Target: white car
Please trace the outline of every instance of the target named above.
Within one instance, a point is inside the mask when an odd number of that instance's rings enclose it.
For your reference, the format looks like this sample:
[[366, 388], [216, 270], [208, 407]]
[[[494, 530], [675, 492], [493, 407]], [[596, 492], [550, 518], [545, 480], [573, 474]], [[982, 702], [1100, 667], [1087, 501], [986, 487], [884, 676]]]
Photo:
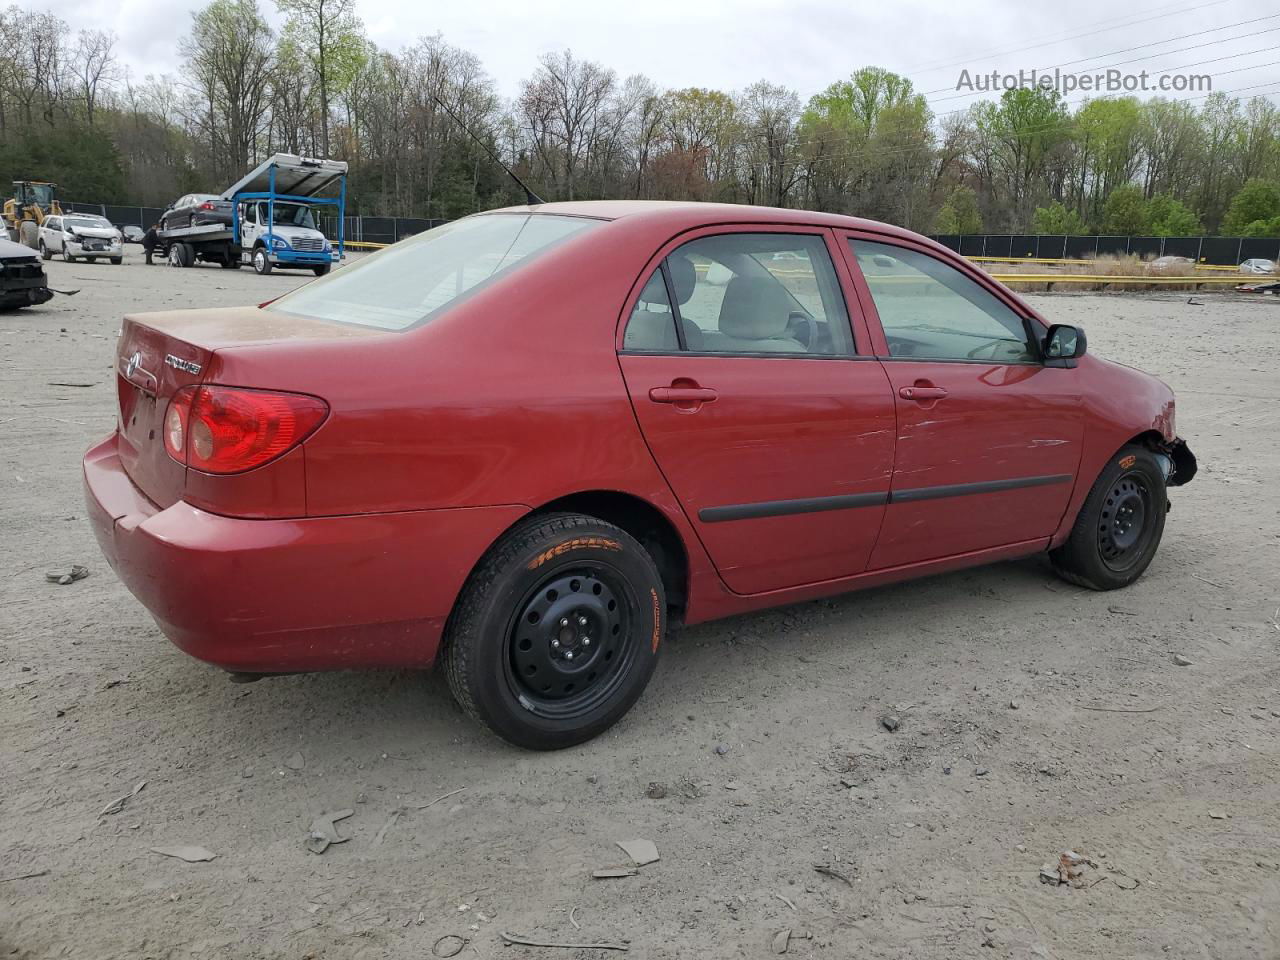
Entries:
[[1262, 258], [1253, 258], [1242, 262], [1239, 266], [1239, 272], [1243, 274], [1257, 274], [1266, 275], [1275, 273], [1277, 267], [1276, 262]]
[[121, 264], [123, 257], [123, 239], [121, 233], [105, 217], [89, 214], [66, 214], [47, 217], [38, 232], [38, 249], [43, 259], [47, 260], [56, 254], [61, 254], [68, 263], [79, 258], [90, 260], [108, 259], [114, 264]]

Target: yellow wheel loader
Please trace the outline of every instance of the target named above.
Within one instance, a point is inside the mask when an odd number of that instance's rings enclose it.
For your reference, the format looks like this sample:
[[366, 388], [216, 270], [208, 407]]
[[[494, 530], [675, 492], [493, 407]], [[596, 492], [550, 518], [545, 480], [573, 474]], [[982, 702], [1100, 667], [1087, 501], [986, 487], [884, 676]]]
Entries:
[[63, 212], [56, 195], [56, 184], [38, 181], [14, 181], [14, 195], [3, 202], [3, 218], [8, 238], [33, 249], [38, 247], [38, 230], [48, 216], [55, 215], [60, 216]]

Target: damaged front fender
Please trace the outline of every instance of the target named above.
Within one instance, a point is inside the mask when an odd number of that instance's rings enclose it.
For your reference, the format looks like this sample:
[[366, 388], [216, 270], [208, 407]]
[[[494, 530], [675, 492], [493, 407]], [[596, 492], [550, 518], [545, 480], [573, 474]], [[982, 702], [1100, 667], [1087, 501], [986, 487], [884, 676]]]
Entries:
[[1196, 457], [1190, 450], [1185, 441], [1180, 438], [1176, 438], [1171, 442], [1160, 445], [1160, 452], [1164, 454], [1170, 459], [1171, 467], [1165, 482], [1167, 486], [1181, 486], [1191, 481], [1197, 473], [1198, 465]]

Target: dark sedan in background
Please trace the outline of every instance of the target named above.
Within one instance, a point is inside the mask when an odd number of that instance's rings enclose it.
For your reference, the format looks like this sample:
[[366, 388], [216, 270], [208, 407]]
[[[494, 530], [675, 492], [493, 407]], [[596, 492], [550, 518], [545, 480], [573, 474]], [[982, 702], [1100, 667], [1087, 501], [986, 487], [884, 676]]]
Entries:
[[230, 225], [232, 221], [233, 205], [231, 201], [224, 200], [215, 195], [199, 194], [189, 194], [178, 199], [162, 214], [158, 226], [160, 230], [216, 224]]

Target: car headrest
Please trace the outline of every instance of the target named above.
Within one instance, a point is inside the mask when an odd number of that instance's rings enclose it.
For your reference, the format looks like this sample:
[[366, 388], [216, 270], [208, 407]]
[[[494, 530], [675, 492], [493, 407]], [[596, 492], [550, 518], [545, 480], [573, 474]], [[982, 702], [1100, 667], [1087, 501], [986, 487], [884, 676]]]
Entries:
[[719, 315], [719, 329], [721, 333], [740, 339], [757, 340], [773, 339], [785, 336], [792, 307], [786, 292], [777, 281], [768, 278], [736, 276], [727, 283]]
[[688, 257], [680, 254], [676, 254], [668, 258], [667, 262], [675, 295], [679, 304], [687, 303], [694, 291], [696, 284], [696, 271], [693, 263]]

